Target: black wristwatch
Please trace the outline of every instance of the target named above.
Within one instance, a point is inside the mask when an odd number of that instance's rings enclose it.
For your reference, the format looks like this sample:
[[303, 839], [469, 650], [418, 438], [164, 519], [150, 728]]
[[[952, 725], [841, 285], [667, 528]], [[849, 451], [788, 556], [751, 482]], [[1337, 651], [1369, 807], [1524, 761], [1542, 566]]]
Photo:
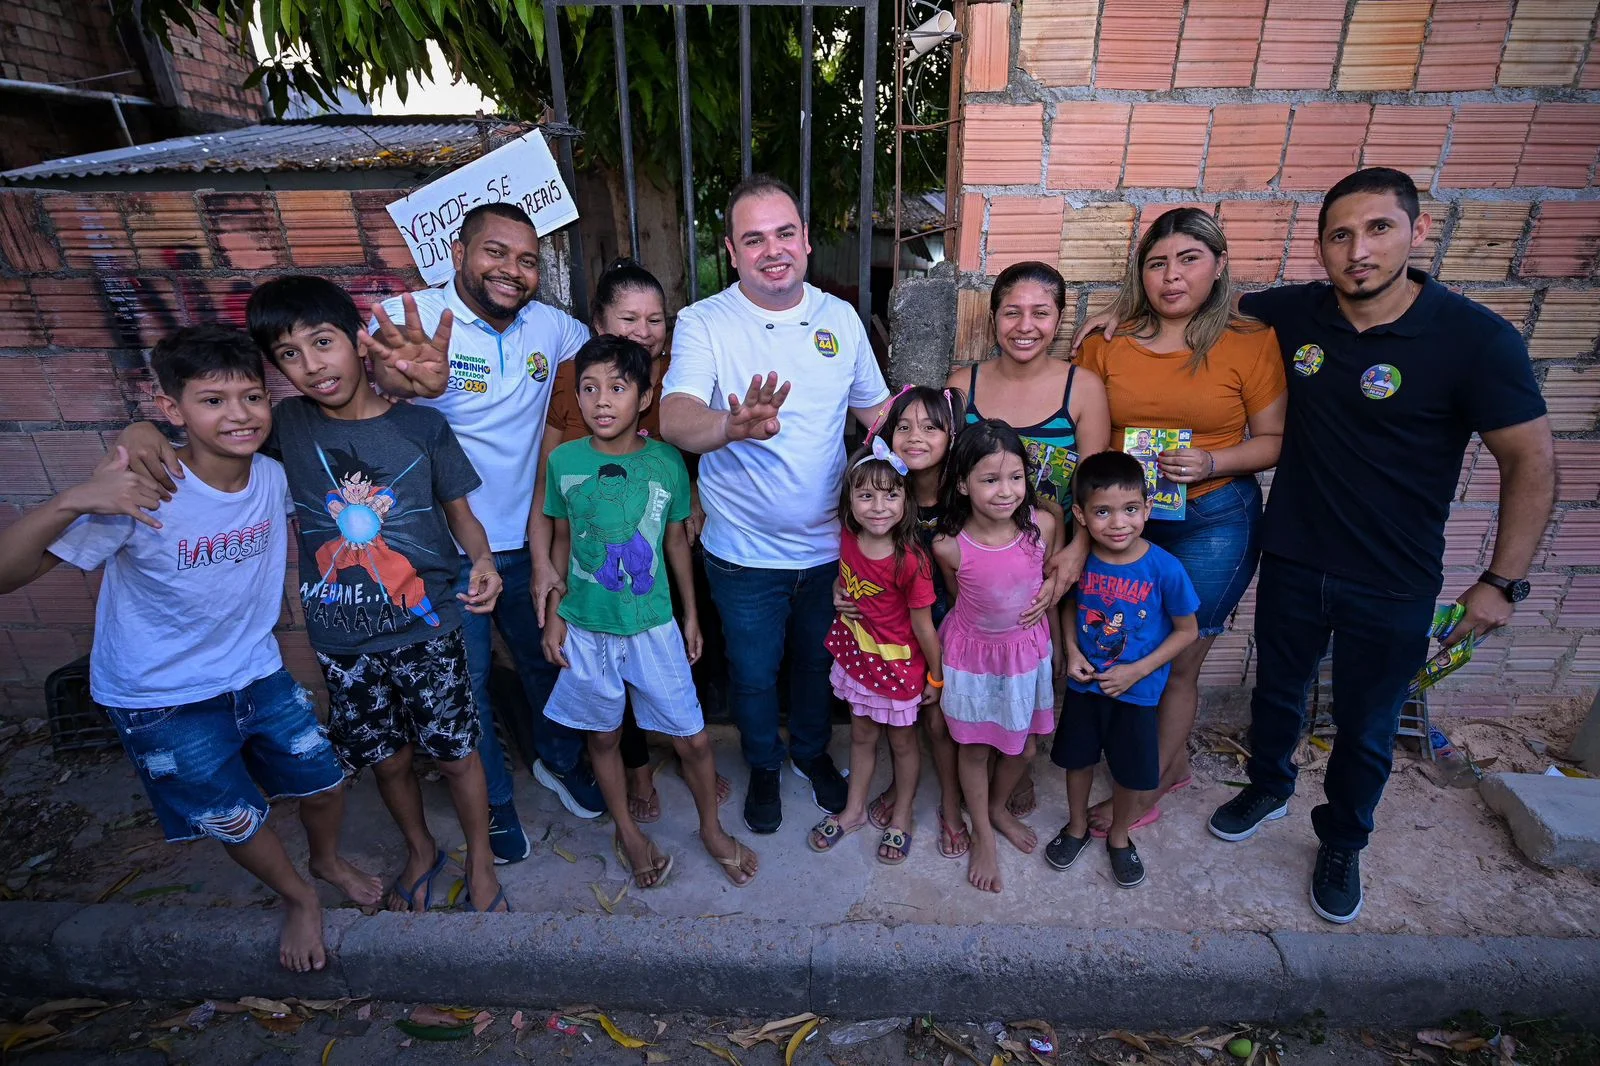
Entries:
[[1479, 583], [1487, 584], [1499, 589], [1510, 603], [1520, 603], [1528, 597], [1531, 591], [1530, 581], [1523, 579], [1511, 580], [1500, 576], [1489, 570], [1485, 570], [1478, 579]]

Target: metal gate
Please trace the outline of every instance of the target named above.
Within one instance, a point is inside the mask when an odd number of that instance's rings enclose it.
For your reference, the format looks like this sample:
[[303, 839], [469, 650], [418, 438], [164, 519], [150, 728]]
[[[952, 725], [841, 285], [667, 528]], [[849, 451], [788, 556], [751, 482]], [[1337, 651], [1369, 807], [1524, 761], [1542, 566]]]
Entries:
[[[876, 148], [877, 52], [879, 31], [877, 0], [702, 0], [693, 6], [737, 7], [738, 11], [740, 77], [741, 176], [751, 175], [751, 6], [801, 8], [800, 46], [802, 66], [800, 133], [801, 139], [799, 193], [802, 219], [809, 224], [812, 163], [812, 83], [815, 46], [813, 20], [814, 7], [855, 7], [863, 10], [861, 186], [857, 220], [860, 237], [858, 311], [870, 329], [874, 178], [873, 159]], [[679, 108], [680, 145], [687, 259], [687, 294], [691, 303], [699, 298], [696, 220], [693, 176], [687, 24], [687, 5], [659, 0], [543, 0], [546, 46], [552, 81], [552, 101], [556, 123], [566, 126], [570, 120], [559, 29], [559, 8], [571, 6], [610, 7], [617, 72], [623, 174], [627, 199], [630, 245], [636, 254], [639, 246], [636, 184], [624, 7], [671, 7], [673, 12]], [[587, 319], [587, 290], [580, 234], [571, 230], [574, 310], [580, 319]], [[571, 138], [563, 137], [558, 150], [559, 164], [569, 188], [576, 188]]]

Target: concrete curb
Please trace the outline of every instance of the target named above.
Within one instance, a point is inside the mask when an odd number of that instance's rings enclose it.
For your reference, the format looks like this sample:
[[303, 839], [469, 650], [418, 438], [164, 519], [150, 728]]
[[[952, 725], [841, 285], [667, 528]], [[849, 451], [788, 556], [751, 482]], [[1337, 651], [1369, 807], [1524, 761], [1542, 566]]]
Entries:
[[1469, 1007], [1487, 1015], [1562, 1016], [1579, 1025], [1600, 1026], [1600, 938], [1410, 936], [1342, 931], [1327, 934], [1054, 929], [1049, 927], [884, 925], [849, 922], [822, 927], [775, 921], [521, 914], [507, 916], [326, 913], [331, 966], [317, 975], [291, 975], [276, 967], [277, 917], [263, 912], [54, 903], [0, 903], [0, 994], [23, 997], [75, 994], [184, 999], [245, 994], [318, 998], [365, 994], [388, 1000], [518, 1005], [599, 1002], [611, 1009], [675, 1010], [762, 1015], [814, 1010], [839, 1017], [922, 1013], [970, 1018], [1040, 1016], [1071, 1025], [1173, 1027], [1237, 1020], [1287, 1023], [1320, 1009], [1333, 1024], [1426, 1025]]

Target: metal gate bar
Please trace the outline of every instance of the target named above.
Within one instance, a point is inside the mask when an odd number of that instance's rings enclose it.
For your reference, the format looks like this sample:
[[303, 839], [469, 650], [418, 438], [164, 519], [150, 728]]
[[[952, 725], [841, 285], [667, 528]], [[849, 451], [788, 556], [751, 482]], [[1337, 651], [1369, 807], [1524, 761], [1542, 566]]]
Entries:
[[[864, 323], [871, 323], [871, 274], [876, 135], [878, 15], [877, 0], [698, 0], [696, 6], [737, 6], [739, 10], [741, 175], [748, 178], [752, 170], [751, 6], [801, 7], [801, 164], [798, 189], [802, 219], [809, 225], [811, 213], [813, 48], [815, 43], [814, 6], [857, 7], [863, 10], [861, 185], [857, 221], [859, 233], [857, 306]], [[689, 79], [686, 5], [668, 0], [543, 0], [555, 116], [559, 123], [570, 122], [557, 10], [567, 6], [611, 7], [618, 85], [623, 167], [628, 203], [630, 245], [638, 256], [637, 179], [633, 150], [630, 89], [625, 52], [624, 6], [672, 6], [679, 102], [681, 171], [684, 199], [689, 301], [699, 299], [692, 149], [692, 112]], [[580, 233], [571, 231], [573, 307], [579, 317], [587, 317], [587, 285]], [[571, 142], [564, 139], [560, 147], [560, 165], [569, 187], [576, 189]]]

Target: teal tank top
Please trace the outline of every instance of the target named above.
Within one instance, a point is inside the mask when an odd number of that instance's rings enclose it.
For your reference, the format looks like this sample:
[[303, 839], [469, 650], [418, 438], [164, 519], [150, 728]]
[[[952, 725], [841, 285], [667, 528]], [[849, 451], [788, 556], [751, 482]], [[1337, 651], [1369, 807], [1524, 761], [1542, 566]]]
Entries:
[[[1057, 502], [1064, 508], [1071, 506], [1071, 479], [1080, 457], [1076, 448], [1076, 428], [1069, 409], [1070, 396], [1077, 366], [1069, 365], [1069, 372], [1060, 407], [1054, 414], [1033, 426], [1014, 426], [1024, 443], [1029, 459], [1030, 473], [1037, 494]], [[976, 404], [978, 364], [971, 367], [964, 424], [971, 425], [984, 419]]]

